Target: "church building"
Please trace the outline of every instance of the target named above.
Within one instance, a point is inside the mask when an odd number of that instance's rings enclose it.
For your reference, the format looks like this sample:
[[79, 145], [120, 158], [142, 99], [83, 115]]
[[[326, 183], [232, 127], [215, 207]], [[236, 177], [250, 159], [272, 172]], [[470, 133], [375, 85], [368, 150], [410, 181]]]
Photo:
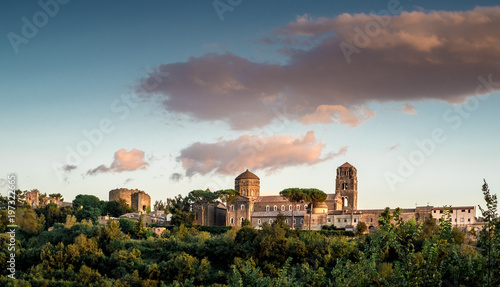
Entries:
[[[357, 169], [347, 162], [336, 169], [335, 193], [327, 195], [325, 202], [314, 204], [312, 214], [307, 213], [308, 202], [292, 203], [280, 195], [266, 196], [260, 196], [260, 178], [248, 169], [235, 178], [235, 189], [241, 194], [229, 205], [228, 220], [228, 226], [241, 226], [245, 219], [250, 221], [253, 227], [259, 228], [265, 223], [273, 224], [280, 212], [286, 217], [286, 223], [291, 227], [303, 229], [309, 229], [309, 222], [311, 218], [311, 230], [319, 230], [324, 225], [333, 225], [337, 228], [344, 228], [348, 230], [353, 230], [359, 222], [364, 222], [370, 231], [374, 231], [378, 226], [379, 215], [385, 210], [381, 209], [360, 210], [357, 205], [358, 191]], [[417, 220], [423, 220], [427, 217], [442, 213], [442, 208], [429, 206], [418, 206], [414, 208], [402, 209], [401, 217], [405, 220], [413, 218]], [[451, 219], [453, 224], [457, 226], [470, 224], [474, 223], [475, 206], [460, 207], [460, 211], [456, 211], [466, 215], [458, 219], [458, 213], [454, 214], [457, 218]], [[222, 209], [226, 208], [222, 203], [206, 215], [209, 218], [214, 218], [211, 222], [218, 222], [222, 226], [225, 221], [225, 212], [216, 212], [215, 209]], [[294, 213], [294, 218], [292, 223], [292, 209]]]

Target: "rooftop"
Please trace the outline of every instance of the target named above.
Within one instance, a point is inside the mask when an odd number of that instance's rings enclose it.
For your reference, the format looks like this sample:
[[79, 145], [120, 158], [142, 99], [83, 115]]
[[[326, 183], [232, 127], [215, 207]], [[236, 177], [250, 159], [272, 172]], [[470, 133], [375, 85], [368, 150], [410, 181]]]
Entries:
[[236, 180], [243, 179], [259, 179], [259, 177], [253, 173], [251, 172], [247, 169], [246, 171], [242, 173], [238, 176], [237, 175]]

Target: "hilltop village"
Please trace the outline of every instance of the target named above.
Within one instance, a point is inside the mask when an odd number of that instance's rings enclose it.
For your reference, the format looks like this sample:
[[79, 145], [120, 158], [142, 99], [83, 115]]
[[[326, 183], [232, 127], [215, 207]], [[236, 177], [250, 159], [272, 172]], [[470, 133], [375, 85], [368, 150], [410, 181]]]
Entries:
[[[337, 229], [355, 231], [357, 225], [361, 222], [367, 225], [369, 233], [375, 231], [378, 226], [378, 218], [385, 209], [358, 209], [358, 182], [357, 169], [347, 162], [336, 168], [335, 193], [326, 195], [326, 200], [313, 205], [312, 215], [309, 211], [309, 203], [304, 201], [293, 203], [279, 195], [264, 196], [260, 195], [260, 178], [248, 169], [236, 177], [234, 188], [239, 195], [230, 202], [228, 207], [223, 203], [207, 204], [204, 212], [199, 204], [192, 203], [190, 209], [194, 214], [194, 224], [213, 226], [241, 226], [246, 219], [253, 227], [259, 229], [264, 223], [272, 224], [280, 214], [286, 218], [284, 222], [293, 228], [319, 230], [326, 226], [333, 226]], [[122, 200], [135, 211], [120, 215], [120, 217], [113, 217], [108, 214], [99, 216], [99, 222], [104, 224], [109, 220], [117, 220], [124, 218], [136, 221], [142, 216], [146, 225], [164, 226], [170, 224], [170, 216], [163, 208], [151, 211], [151, 197], [143, 191], [120, 188], [109, 191], [109, 201], [118, 201]], [[450, 220], [452, 225], [469, 229], [479, 226], [475, 218], [476, 211], [474, 206], [452, 207]], [[420, 222], [429, 216], [439, 220], [443, 215], [443, 207], [425, 206], [418, 206], [414, 208], [403, 208], [400, 216], [406, 221], [413, 218]], [[43, 197], [42, 198], [37, 190], [26, 193], [26, 202], [35, 208], [44, 206], [53, 202], [59, 206], [71, 206], [71, 203], [63, 202], [61, 198]]]

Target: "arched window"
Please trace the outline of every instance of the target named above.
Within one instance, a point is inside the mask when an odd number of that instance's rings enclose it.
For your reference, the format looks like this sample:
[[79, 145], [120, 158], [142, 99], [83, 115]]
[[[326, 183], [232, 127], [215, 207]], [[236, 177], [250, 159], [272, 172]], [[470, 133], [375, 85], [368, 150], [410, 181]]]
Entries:
[[281, 211], [285, 211], [285, 206], [283, 204], [281, 207]]
[[234, 205], [232, 205], [234, 204], [230, 205], [230, 210], [233, 211], [234, 211]]
[[234, 224], [234, 219], [232, 216], [230, 219], [230, 224]]
[[268, 204], [266, 207], [266, 211], [270, 211], [270, 206]]
[[271, 219], [269, 219], [269, 224], [272, 224], [273, 222], [273, 220]]
[[242, 226], [244, 219], [244, 217], [241, 217], [240, 219], [240, 223]]
[[288, 219], [285, 219], [285, 223], [288, 224]]
[[277, 207], [278, 206], [274, 205], [274, 211], [277, 211]]
[[296, 210], [299, 211], [300, 211], [300, 206], [298, 203], [296, 206]]
[[289, 211], [292, 211], [293, 207], [292, 205], [289, 205]]
[[309, 204], [305, 204], [304, 207], [305, 211], [307, 209], [308, 205]]
[[304, 220], [302, 218], [300, 221], [300, 224], [303, 224]]
[[348, 197], [343, 197], [343, 202], [345, 207], [349, 206], [348, 205]]
[[241, 204], [240, 208], [242, 209], [240, 210], [245, 210], [245, 205], [243, 204]]
[[258, 223], [260, 226], [261, 222], [261, 219], [258, 219]]

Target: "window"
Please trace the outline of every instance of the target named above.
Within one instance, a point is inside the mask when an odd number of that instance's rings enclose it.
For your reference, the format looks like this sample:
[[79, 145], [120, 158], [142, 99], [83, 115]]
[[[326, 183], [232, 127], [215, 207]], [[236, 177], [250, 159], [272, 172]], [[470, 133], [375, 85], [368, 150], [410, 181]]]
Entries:
[[469, 209], [468, 212], [469, 213], [472, 211]]
[[344, 219], [344, 223], [348, 222], [347, 221], [347, 219]]
[[275, 212], [276, 210], [277, 212], [277, 206], [275, 204], [273, 208]]
[[308, 205], [306, 203], [304, 206], [304, 209], [307, 209]]
[[328, 218], [328, 223], [331, 223], [331, 218]]
[[472, 219], [468, 218], [468, 222], [472, 221], [470, 220]]
[[245, 205], [243, 204], [240, 206], [241, 210], [245, 210]]
[[300, 211], [300, 206], [301, 205], [297, 204], [296, 209], [298, 211]]
[[436, 210], [432, 211], [435, 213], [436, 213]]
[[464, 218], [461, 218], [461, 222], [464, 222]]
[[234, 224], [234, 219], [232, 216], [230, 219], [230, 224]]
[[338, 219], [338, 223], [340, 223], [340, 219]]
[[452, 219], [450, 217], [449, 221], [452, 222]]
[[258, 219], [258, 223], [260, 226], [261, 222], [261, 219]]
[[357, 219], [354, 219], [354, 223], [358, 222], [357, 221]]
[[285, 219], [285, 223], [288, 224], [288, 219]]
[[285, 211], [285, 206], [283, 204], [281, 207], [281, 211]]
[[373, 219], [371, 217], [370, 222], [373, 222]]
[[303, 224], [303, 221], [305, 220], [301, 219], [300, 222], [300, 224]]
[[457, 222], [457, 218], [455, 218], [455, 222]]
[[462, 210], [463, 213], [465, 213], [465, 210]]
[[234, 211], [234, 205], [231, 205], [230, 208], [231, 211]]
[[270, 206], [268, 204], [266, 207], [266, 211], [270, 211]]
[[245, 217], [241, 217], [240, 220], [241, 226], [243, 224], [244, 218]]
[[273, 222], [273, 220], [271, 219], [269, 219], [269, 224], [272, 224]]
[[443, 210], [440, 210], [440, 214], [444, 213], [443, 212]]
[[343, 202], [345, 207], [349, 206], [348, 205], [348, 198], [347, 197], [343, 197]]
[[291, 205], [289, 205], [289, 211], [292, 211], [293, 210], [293, 206]]

